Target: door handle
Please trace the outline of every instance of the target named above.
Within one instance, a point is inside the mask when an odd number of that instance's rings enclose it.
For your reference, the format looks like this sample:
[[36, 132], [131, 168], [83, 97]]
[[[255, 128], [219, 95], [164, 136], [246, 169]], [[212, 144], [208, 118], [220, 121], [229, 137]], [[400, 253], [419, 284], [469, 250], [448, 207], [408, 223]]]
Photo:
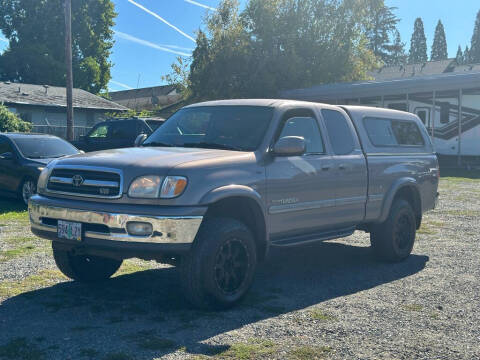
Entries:
[[331, 167], [327, 165], [325, 166], [324, 166], [320, 169], [323, 171], [328, 171], [330, 168]]
[[348, 166], [345, 164], [340, 164], [339, 167], [340, 170], [346, 170]]

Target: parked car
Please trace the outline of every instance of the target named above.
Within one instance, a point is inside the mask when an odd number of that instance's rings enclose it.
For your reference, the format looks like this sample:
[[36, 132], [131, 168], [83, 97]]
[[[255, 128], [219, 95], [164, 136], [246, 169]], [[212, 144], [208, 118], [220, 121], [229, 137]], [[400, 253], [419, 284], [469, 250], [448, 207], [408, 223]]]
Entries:
[[51, 162], [39, 177], [39, 194], [31, 198], [29, 207], [32, 231], [37, 235], [53, 241], [53, 254], [59, 269], [67, 276], [78, 281], [103, 281], [115, 273], [125, 258], [135, 257], [180, 265], [181, 285], [187, 297], [194, 305], [204, 308], [223, 308], [231, 306], [243, 297], [252, 283], [257, 262], [266, 259], [271, 246], [294, 246], [348, 236], [356, 230], [370, 232], [372, 250], [379, 259], [394, 262], [407, 258], [411, 253], [423, 213], [436, 207], [439, 172], [437, 159], [425, 127], [416, 115], [394, 110], [349, 106], [334, 106], [315, 103], [280, 100], [228, 100], [190, 105], [177, 112], [139, 147], [79, 155]]
[[28, 200], [32, 195], [36, 193], [36, 185], [40, 173], [44, 168], [52, 159], [74, 154], [78, 154], [79, 150], [66, 141], [55, 136], [38, 134], [10, 133], [0, 133], [0, 194], [7, 196], [17, 196], [23, 200], [25, 204], [28, 204]]
[[159, 118], [155, 119], [132, 118], [125, 120], [110, 120], [96, 124], [86, 135], [81, 137], [80, 140], [71, 142], [77, 148], [87, 152], [110, 149], [132, 147], [138, 135], [143, 134], [148, 136], [159, 127], [163, 124], [164, 120]]

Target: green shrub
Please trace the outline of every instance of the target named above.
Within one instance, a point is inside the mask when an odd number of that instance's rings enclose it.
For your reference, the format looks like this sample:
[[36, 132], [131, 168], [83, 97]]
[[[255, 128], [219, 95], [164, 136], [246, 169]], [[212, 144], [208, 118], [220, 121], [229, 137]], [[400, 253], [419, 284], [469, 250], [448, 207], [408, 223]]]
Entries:
[[0, 105], [0, 132], [30, 132], [32, 128], [32, 124], [23, 120], [15, 114], [9, 111], [7, 107], [3, 105]]

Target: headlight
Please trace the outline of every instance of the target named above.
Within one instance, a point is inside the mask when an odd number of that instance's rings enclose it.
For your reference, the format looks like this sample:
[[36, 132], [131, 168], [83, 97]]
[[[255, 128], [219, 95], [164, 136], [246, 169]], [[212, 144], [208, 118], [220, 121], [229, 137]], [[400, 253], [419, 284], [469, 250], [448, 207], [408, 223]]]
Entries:
[[52, 171], [54, 167], [57, 162], [56, 160], [52, 160], [45, 168], [43, 168], [39, 176], [37, 184], [37, 191], [39, 194], [44, 193], [47, 187], [48, 180]]
[[135, 179], [131, 184], [128, 191], [128, 196], [134, 198], [158, 198], [159, 195], [162, 178], [158, 176], [143, 176]]
[[187, 178], [180, 176], [167, 176], [164, 181], [161, 189], [161, 193], [160, 198], [173, 198], [177, 197], [181, 195], [185, 189], [188, 183]]

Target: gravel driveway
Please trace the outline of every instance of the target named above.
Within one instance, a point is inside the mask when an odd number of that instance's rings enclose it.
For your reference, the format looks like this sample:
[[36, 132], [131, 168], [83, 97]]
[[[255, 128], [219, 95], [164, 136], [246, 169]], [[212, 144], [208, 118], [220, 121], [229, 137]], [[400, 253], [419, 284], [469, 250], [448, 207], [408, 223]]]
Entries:
[[347, 238], [299, 248], [275, 249], [269, 261], [260, 266], [252, 291], [241, 305], [229, 311], [213, 313], [192, 310], [184, 301], [178, 286], [178, 275], [175, 268], [134, 260], [126, 261], [119, 274], [110, 281], [101, 285], [87, 286], [68, 281], [56, 271], [47, 242], [29, 235], [26, 214], [20, 214], [0, 221], [3, 231], [0, 240], [0, 359], [103, 359], [107, 360], [208, 358], [236, 359], [480, 359], [480, 247], [480, 181], [460, 178], [448, 178], [441, 181], [441, 201], [439, 207], [425, 216], [412, 256], [400, 264], [383, 264], [373, 261], [370, 251], [368, 235], [358, 232]]

